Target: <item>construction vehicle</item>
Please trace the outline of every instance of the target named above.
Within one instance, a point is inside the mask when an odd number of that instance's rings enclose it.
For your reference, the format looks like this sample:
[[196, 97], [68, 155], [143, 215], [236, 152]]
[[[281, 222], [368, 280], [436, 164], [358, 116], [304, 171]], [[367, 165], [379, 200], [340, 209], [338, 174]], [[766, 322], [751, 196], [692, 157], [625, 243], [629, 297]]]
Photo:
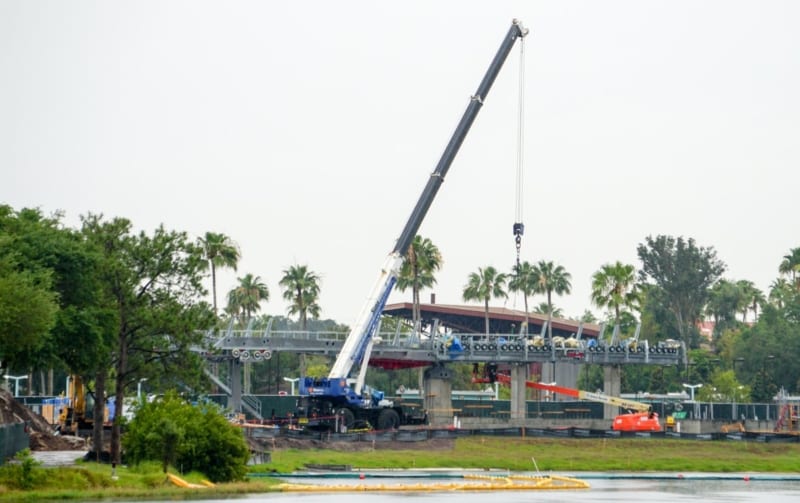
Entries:
[[[618, 397], [560, 386], [532, 381], [526, 381], [526, 387], [572, 397], [578, 399], [618, 406], [631, 412], [618, 415], [613, 420], [611, 429], [615, 431], [634, 432], [657, 432], [662, 430], [657, 413], [653, 412], [651, 405], [644, 403]], [[486, 364], [483, 376], [477, 376], [477, 368], [473, 373], [473, 383], [491, 383], [498, 382], [509, 386], [511, 381], [510, 376], [497, 372], [497, 364]]]
[[[59, 410], [59, 419], [56, 428], [61, 434], [81, 436], [86, 436], [90, 435], [93, 428], [93, 419], [88, 412], [93, 404], [91, 400], [87, 400], [87, 390], [82, 377], [78, 375], [70, 375], [66, 392], [68, 403]], [[107, 408], [104, 408], [106, 416], [108, 413]], [[104, 417], [104, 425], [107, 421], [107, 417]]]
[[[381, 429], [393, 429], [403, 424], [412, 424], [426, 421], [426, 414], [422, 411], [397, 405], [384, 397], [384, 393], [365, 386], [365, 377], [374, 339], [385, 304], [396, 282], [407, 251], [418, 230], [460, 147], [483, 104], [490, 89], [517, 39], [521, 39], [528, 33], [519, 21], [514, 20], [491, 64], [467, 108], [428, 181], [392, 251], [385, 260], [378, 279], [346, 339], [327, 377], [320, 378], [306, 377], [300, 380], [297, 413], [299, 424], [311, 429], [342, 431], [367, 425]], [[355, 366], [361, 366], [356, 378], [350, 376]]]

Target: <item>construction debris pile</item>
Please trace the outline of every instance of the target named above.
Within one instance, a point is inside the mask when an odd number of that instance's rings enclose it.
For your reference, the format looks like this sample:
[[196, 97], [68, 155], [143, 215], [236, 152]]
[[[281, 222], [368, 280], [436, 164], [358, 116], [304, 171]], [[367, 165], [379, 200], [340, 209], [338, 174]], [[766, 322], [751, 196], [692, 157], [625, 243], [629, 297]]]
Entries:
[[30, 438], [30, 449], [36, 451], [78, 450], [86, 448], [86, 443], [84, 439], [72, 436], [63, 436], [56, 434], [54, 428], [44, 418], [27, 407], [17, 402], [11, 393], [0, 388], [0, 424], [6, 424], [22, 422], [27, 424]]

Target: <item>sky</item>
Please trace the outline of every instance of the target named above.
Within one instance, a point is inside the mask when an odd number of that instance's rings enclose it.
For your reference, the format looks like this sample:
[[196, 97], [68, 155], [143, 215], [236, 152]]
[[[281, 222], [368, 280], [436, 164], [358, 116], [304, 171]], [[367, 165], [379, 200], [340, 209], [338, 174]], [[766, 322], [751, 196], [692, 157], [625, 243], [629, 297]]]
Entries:
[[[650, 235], [684, 236], [716, 250], [731, 280], [748, 279], [767, 292], [783, 256], [800, 244], [797, 225], [800, 149], [800, 2], [787, 1], [384, 1], [46, 1], [0, 0], [0, 204], [64, 212], [64, 224], [78, 228], [81, 214], [129, 218], [137, 229], [151, 232], [159, 225], [197, 237], [209, 231], [227, 234], [242, 250], [238, 269], [218, 273], [219, 300], [247, 273], [259, 276], [271, 291], [262, 313], [287, 315], [278, 282], [287, 267], [304, 264], [321, 277], [321, 317], [352, 324], [451, 136], [514, 18], [530, 30], [521, 57], [518, 43], [500, 73], [418, 232], [439, 247], [444, 259], [434, 290], [422, 291], [423, 302], [435, 291], [437, 304], [460, 304], [468, 275], [487, 265], [509, 272], [516, 258], [512, 227], [517, 218], [517, 187], [521, 191], [522, 261], [555, 261], [572, 275], [572, 292], [553, 301], [567, 316], [579, 316], [587, 309], [603, 314], [590, 303], [591, 275], [604, 264], [619, 261], [640, 267], [635, 248]], [[523, 109], [522, 184], [517, 186], [519, 109]], [[523, 309], [522, 298], [513, 294], [491, 306]], [[392, 293], [389, 302], [411, 302], [409, 291]], [[519, 104], [519, 81], [523, 82], [524, 107]]]

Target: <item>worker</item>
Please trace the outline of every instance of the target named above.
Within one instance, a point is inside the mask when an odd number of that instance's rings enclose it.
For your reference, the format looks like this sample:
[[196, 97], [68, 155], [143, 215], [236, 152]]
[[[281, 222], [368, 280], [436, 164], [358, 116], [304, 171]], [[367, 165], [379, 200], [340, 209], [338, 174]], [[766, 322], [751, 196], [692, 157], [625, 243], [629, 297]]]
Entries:
[[673, 415], [669, 415], [666, 419], [666, 429], [670, 431], [674, 429], [675, 423], [675, 419]]

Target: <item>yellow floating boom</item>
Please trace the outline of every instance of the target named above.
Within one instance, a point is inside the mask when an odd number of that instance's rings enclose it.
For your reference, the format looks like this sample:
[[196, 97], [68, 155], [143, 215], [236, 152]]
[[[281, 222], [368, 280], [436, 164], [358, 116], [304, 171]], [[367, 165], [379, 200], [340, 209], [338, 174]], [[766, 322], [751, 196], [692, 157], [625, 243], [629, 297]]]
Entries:
[[285, 483], [277, 485], [279, 490], [287, 492], [416, 492], [457, 491], [462, 490], [469, 491], [530, 490], [581, 489], [586, 489], [590, 487], [587, 482], [570, 477], [554, 475], [532, 476], [488, 476], [464, 475], [468, 482], [398, 484], [360, 484], [320, 485]]

